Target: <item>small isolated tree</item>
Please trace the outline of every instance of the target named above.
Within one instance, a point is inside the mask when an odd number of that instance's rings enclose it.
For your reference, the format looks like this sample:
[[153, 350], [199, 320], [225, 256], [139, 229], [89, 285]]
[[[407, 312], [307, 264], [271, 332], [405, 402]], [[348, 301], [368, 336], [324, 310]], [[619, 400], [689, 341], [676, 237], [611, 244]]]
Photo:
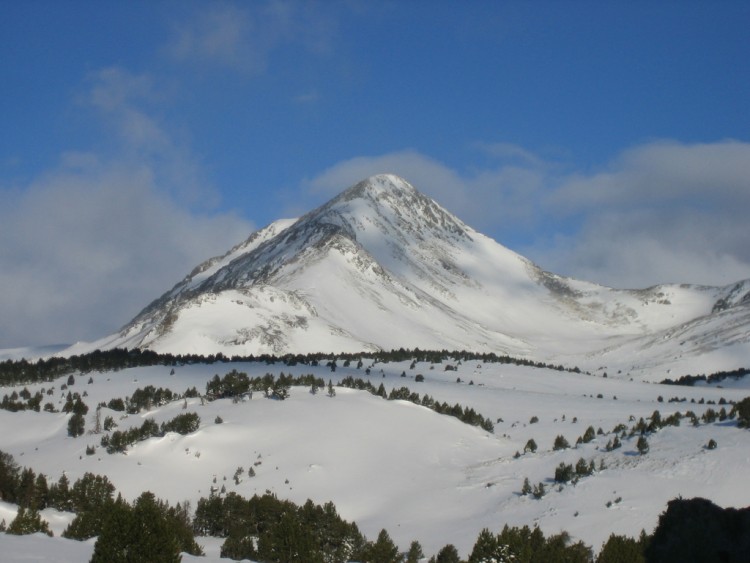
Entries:
[[570, 446], [568, 442], [562, 435], [558, 435], [555, 439], [553, 446], [553, 450], [561, 450], [569, 448]]
[[95, 413], [95, 417], [94, 428], [92, 432], [95, 434], [100, 434], [102, 430], [101, 411], [101, 407], [97, 406]]
[[541, 499], [546, 493], [545, 484], [541, 482], [534, 486], [532, 493], [532, 496], [537, 499]]
[[528, 440], [524, 448], [524, 453], [530, 452], [534, 454], [537, 450], [537, 445], [534, 439], [533, 438]]
[[717, 448], [717, 443], [714, 439], [710, 439], [706, 446], [706, 449], [712, 450]]
[[638, 451], [640, 455], [645, 455], [650, 450], [649, 444], [645, 436], [641, 435], [638, 439], [636, 446]]
[[336, 396], [336, 392], [331, 380], [329, 379], [328, 385], [327, 388], [327, 393], [329, 397], [334, 397]]
[[415, 377], [415, 382], [424, 382], [424, 376], [421, 374], [417, 374]]
[[521, 491], [521, 495], [525, 496], [531, 494], [532, 492], [532, 488], [529, 481], [528, 477], [527, 476], [524, 480]]
[[85, 420], [83, 415], [79, 413], [74, 413], [71, 417], [68, 422], [68, 435], [75, 438], [83, 434], [85, 425]]

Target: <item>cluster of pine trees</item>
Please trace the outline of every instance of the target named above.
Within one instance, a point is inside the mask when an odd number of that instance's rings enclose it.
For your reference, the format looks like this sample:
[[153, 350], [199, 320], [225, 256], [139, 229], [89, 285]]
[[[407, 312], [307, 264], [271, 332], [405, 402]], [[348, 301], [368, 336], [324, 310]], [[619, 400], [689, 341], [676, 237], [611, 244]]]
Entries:
[[[270, 365], [281, 363], [290, 366], [301, 364], [316, 366], [322, 361], [330, 358], [330, 354], [317, 353], [276, 356], [267, 354], [228, 357], [220, 353], [212, 355], [156, 353], [150, 350], [120, 348], [103, 351], [99, 350], [86, 354], [67, 357], [52, 357], [31, 362], [25, 359], [0, 361], [0, 385], [14, 385], [54, 380], [59, 377], [75, 373], [106, 372], [130, 368], [160, 365], [169, 366], [234, 362], [260, 362]], [[373, 352], [366, 355], [376, 363], [405, 361], [439, 363], [448, 360], [522, 365], [581, 373], [578, 367], [571, 368], [491, 353], [479, 353], [464, 351], [449, 352], [445, 350], [438, 351], [406, 350], [402, 348], [398, 350]], [[334, 360], [341, 359], [347, 366], [350, 361], [362, 361], [363, 354], [359, 353], [338, 354]]]
[[407, 400], [415, 404], [427, 407], [438, 413], [455, 417], [467, 424], [480, 427], [488, 432], [494, 432], [494, 426], [491, 420], [478, 413], [469, 407], [463, 407], [459, 404], [451, 405], [445, 402], [436, 401], [427, 394], [422, 397], [417, 393], [410, 391], [407, 387], [395, 388], [388, 395], [382, 382], [377, 389], [369, 380], [347, 376], [340, 381], [338, 386], [367, 391], [386, 400]]
[[210, 399], [229, 398], [236, 398], [251, 392], [263, 392], [266, 397], [284, 400], [288, 396], [290, 386], [314, 386], [321, 389], [325, 384], [324, 380], [309, 374], [296, 377], [281, 372], [277, 379], [273, 374], [267, 373], [263, 376], [250, 378], [246, 373], [232, 370], [222, 377], [217, 374], [206, 384], [206, 394]]
[[[48, 525], [39, 515], [39, 510], [49, 507], [77, 514], [62, 536], [83, 541], [97, 536], [91, 563], [121, 563], [137, 561], [144, 563], [179, 562], [181, 552], [201, 556], [202, 550], [195, 540], [195, 535], [209, 535], [224, 538], [221, 552], [223, 557], [246, 558], [268, 563], [297, 561], [335, 563], [354, 560], [372, 563], [415, 563], [425, 558], [420, 542], [412, 542], [407, 552], [400, 552], [384, 528], [375, 541], [368, 541], [355, 524], [342, 520], [332, 503], [317, 505], [310, 501], [300, 506], [268, 494], [247, 499], [233, 493], [201, 499], [192, 518], [189, 503], [172, 506], [148, 492], [142, 493], [132, 504], [113, 494], [116, 490], [106, 477], [87, 473], [71, 486], [64, 473], [57, 483], [48, 486], [48, 478], [28, 468], [20, 468], [10, 454], [0, 451], [0, 499], [20, 506], [17, 516], [10, 524], [0, 523], [0, 532], [23, 534], [41, 532], [51, 534]], [[485, 528], [479, 534], [465, 563], [563, 561], [574, 563], [643, 563], [653, 561], [675, 563], [689, 560], [712, 561], [746, 561], [750, 555], [750, 509], [723, 509], [704, 499], [674, 499], [669, 504], [652, 536], [642, 532], [638, 539], [612, 534], [595, 558], [590, 547], [574, 541], [564, 532], [546, 537], [538, 527], [505, 527], [496, 535]], [[429, 559], [430, 563], [462, 563], [456, 548], [449, 543]], [[584, 470], [585, 461], [578, 464]]]
[[185, 435], [197, 431], [200, 425], [200, 418], [197, 413], [192, 412], [178, 415], [172, 419], [159, 425], [152, 418], [147, 418], [140, 427], [135, 427], [122, 431], [116, 430], [101, 437], [101, 446], [106, 448], [107, 453], [124, 453], [128, 447], [138, 442], [154, 437], [162, 437], [168, 432], [175, 432]]

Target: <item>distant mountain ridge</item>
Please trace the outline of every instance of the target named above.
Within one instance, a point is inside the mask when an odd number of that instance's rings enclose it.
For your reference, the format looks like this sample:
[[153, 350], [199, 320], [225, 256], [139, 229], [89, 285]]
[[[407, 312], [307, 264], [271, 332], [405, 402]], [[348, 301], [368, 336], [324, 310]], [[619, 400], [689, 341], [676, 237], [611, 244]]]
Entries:
[[299, 219], [278, 221], [256, 232], [222, 256], [209, 259], [148, 306], [116, 334], [87, 345], [76, 345], [73, 350], [120, 347], [143, 347], [162, 352], [240, 355], [268, 353], [347, 352], [402, 348], [490, 351], [548, 361], [573, 362], [593, 368], [603, 365], [629, 371], [685, 363], [715, 365], [715, 371], [750, 364], [750, 280], [723, 287], [664, 285], [641, 290], [617, 290], [551, 273], [478, 232], [397, 176], [382, 174], [363, 180]]

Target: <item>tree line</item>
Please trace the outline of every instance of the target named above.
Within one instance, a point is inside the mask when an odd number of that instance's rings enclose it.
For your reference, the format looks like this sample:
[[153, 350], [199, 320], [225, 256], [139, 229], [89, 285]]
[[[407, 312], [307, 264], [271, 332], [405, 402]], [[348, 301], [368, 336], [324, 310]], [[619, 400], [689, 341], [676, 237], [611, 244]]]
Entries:
[[403, 349], [362, 353], [322, 353], [274, 355], [267, 354], [242, 356], [238, 355], [227, 356], [221, 353], [207, 355], [158, 353], [151, 350], [135, 348], [117, 348], [110, 350], [97, 350], [90, 353], [65, 357], [52, 357], [40, 359], [34, 362], [25, 359], [0, 361], [0, 385], [17, 385], [51, 380], [74, 373], [105, 372], [137, 367], [144, 367], [160, 365], [171, 366], [236, 362], [256, 362], [271, 365], [279, 363], [289, 366], [300, 364], [314, 366], [325, 360], [340, 360], [347, 365], [352, 361], [360, 361], [366, 357], [376, 363], [384, 363], [406, 361], [440, 363], [447, 360], [458, 361], [479, 361], [490, 363], [512, 364], [580, 373], [580, 369], [576, 367], [571, 368], [493, 353], [480, 353], [464, 351], [424, 351], [417, 348], [412, 350]]

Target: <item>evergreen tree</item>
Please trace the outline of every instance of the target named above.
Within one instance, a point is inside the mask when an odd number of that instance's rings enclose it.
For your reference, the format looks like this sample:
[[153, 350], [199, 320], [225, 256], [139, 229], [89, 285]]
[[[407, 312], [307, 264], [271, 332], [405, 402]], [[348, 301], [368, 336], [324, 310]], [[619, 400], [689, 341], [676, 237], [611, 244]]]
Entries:
[[[136, 501], [132, 508], [119, 497], [110, 507], [102, 524], [102, 529], [95, 545], [91, 563], [179, 563], [181, 559], [180, 551], [186, 548], [180, 544], [181, 534], [176, 527], [174, 518], [165, 505], [157, 501], [152, 493], [144, 492]], [[199, 547], [195, 546], [188, 549], [200, 552]]]
[[37, 477], [35, 484], [34, 498], [33, 507], [42, 510], [48, 507], [49, 503], [49, 487], [45, 475], [40, 473]]
[[282, 513], [280, 518], [270, 526], [267, 532], [261, 534], [258, 543], [258, 558], [262, 561], [272, 561], [280, 563], [294, 563], [302, 561], [313, 563], [323, 563], [322, 557], [315, 547], [314, 540], [310, 529], [301, 525], [295, 510], [287, 509]]
[[479, 534], [468, 559], [468, 563], [496, 563], [501, 560], [497, 557], [499, 546], [496, 536], [490, 532], [486, 527]]
[[645, 546], [640, 542], [630, 537], [620, 536], [613, 533], [603, 546], [596, 560], [596, 563], [646, 563], [643, 552]]
[[76, 438], [84, 433], [85, 419], [83, 415], [79, 413], [74, 413], [70, 418], [68, 422], [67, 432], [69, 436]]
[[541, 499], [546, 493], [546, 491], [545, 486], [543, 482], [541, 482], [534, 486], [532, 493], [532, 496], [537, 499]]
[[521, 491], [521, 494], [525, 496], [531, 494], [532, 492], [532, 488], [529, 481], [528, 477], [525, 477], [524, 480]]
[[12, 455], [0, 450], [0, 500], [7, 502], [16, 502], [19, 479], [20, 468], [15, 461]]
[[736, 416], [738, 423], [738, 427], [743, 428], [750, 428], [750, 397], [746, 397], [735, 404], [731, 412], [730, 417]]
[[645, 455], [649, 450], [649, 446], [646, 436], [642, 435], [638, 438], [636, 446], [638, 451], [640, 455]]
[[329, 397], [334, 397], [336, 396], [336, 392], [331, 380], [329, 379], [327, 390], [327, 393]]
[[53, 535], [47, 522], [41, 519], [39, 512], [35, 509], [27, 509], [23, 507], [19, 507], [17, 515], [7, 528], [6, 533], [14, 535], [24, 535], [33, 534], [39, 532], [47, 534], [49, 536]]
[[68, 477], [63, 473], [56, 484], [50, 487], [49, 499], [50, 505], [54, 508], [61, 511], [69, 511], [73, 510], [72, 498], [70, 492]]
[[425, 557], [421, 544], [416, 540], [411, 542], [410, 547], [406, 555], [404, 563], [417, 563]]
[[524, 448], [524, 453], [529, 452], [533, 453], [537, 451], [537, 445], [534, 439], [529, 439], [526, 444]]
[[31, 468], [23, 468], [19, 482], [17, 492], [17, 502], [20, 506], [28, 508], [36, 508], [34, 505], [35, 494], [36, 474]]
[[436, 556], [435, 563], [461, 563], [459, 555], [457, 550], [454, 545], [448, 544], [441, 549]]
[[588, 443], [594, 440], [596, 436], [596, 433], [593, 427], [594, 426], [589, 426], [586, 430], [582, 437], [582, 441], [585, 443]]
[[558, 435], [555, 439], [553, 446], [553, 450], [560, 450], [569, 448], [570, 446], [568, 442], [562, 435]]
[[382, 529], [379, 534], [377, 540], [369, 547], [367, 561], [373, 563], [401, 563], [401, 558], [398, 549], [385, 529]]

